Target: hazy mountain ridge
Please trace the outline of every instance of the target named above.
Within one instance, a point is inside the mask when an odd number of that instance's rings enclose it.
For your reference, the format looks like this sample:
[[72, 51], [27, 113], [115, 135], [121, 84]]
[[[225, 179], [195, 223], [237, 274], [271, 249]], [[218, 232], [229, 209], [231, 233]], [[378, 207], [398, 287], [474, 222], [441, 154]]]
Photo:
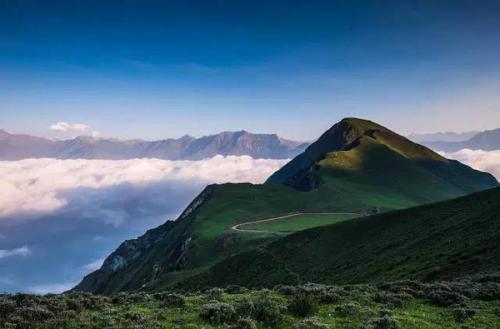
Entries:
[[19, 160], [29, 158], [90, 159], [120, 160], [136, 158], [156, 158], [168, 160], [198, 160], [219, 155], [246, 155], [256, 158], [265, 158], [284, 159], [291, 158], [303, 151], [308, 144], [284, 139], [274, 134], [255, 134], [244, 131], [232, 132], [227, 132], [196, 138], [187, 135], [177, 139], [167, 139], [154, 141], [132, 140], [104, 139], [87, 136], [82, 136], [67, 140], [53, 140], [21, 134], [10, 134], [0, 129], [0, 160]]
[[456, 142], [434, 141], [423, 142], [423, 144], [433, 149], [438, 151], [449, 152], [453, 152], [458, 151], [462, 149], [483, 150], [487, 151], [496, 150], [500, 150], [500, 128], [497, 129], [484, 131], [477, 134], [465, 141]]
[[460, 142], [465, 141], [477, 135], [481, 131], [468, 131], [466, 132], [447, 132], [425, 133], [412, 133], [406, 137], [410, 138], [409, 139], [418, 143], [433, 142], [439, 141], [442, 142]]

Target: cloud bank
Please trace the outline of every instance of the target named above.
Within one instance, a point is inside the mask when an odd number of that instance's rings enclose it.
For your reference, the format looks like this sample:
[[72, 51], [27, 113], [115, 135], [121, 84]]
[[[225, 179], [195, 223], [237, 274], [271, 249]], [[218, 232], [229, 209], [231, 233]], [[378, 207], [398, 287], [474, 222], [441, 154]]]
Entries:
[[286, 160], [253, 159], [247, 156], [216, 156], [212, 158], [199, 161], [175, 161], [152, 159], [141, 159], [114, 161], [108, 160], [68, 160], [46, 159], [31, 159], [19, 161], [0, 161], [0, 219], [16, 214], [49, 213], [68, 205], [67, 197], [69, 191], [81, 188], [101, 189], [124, 184], [131, 184], [141, 186], [164, 180], [187, 181], [198, 181], [206, 183], [242, 182], [261, 183], [272, 173], [286, 163]]
[[56, 123], [49, 126], [49, 130], [59, 135], [60, 137], [67, 136], [75, 137], [79, 135], [91, 135], [97, 137], [100, 133], [96, 131], [92, 131], [90, 126], [82, 123], [70, 123], [61, 121]]
[[500, 181], [500, 150], [489, 151], [477, 150], [463, 149], [456, 152], [450, 153], [438, 152], [448, 158], [457, 160], [466, 164], [475, 169], [491, 173], [493, 175]]
[[261, 183], [278, 168], [285, 164], [286, 160], [259, 160], [244, 156], [217, 157], [199, 161], [173, 161], [153, 159], [121, 160], [77, 160], [33, 159], [18, 161], [0, 161], [0, 273], [0, 291], [45, 293], [63, 291], [72, 287], [86, 274], [100, 267], [104, 258], [122, 242], [143, 234], [146, 230], [176, 217], [203, 188], [209, 183], [244, 182]]

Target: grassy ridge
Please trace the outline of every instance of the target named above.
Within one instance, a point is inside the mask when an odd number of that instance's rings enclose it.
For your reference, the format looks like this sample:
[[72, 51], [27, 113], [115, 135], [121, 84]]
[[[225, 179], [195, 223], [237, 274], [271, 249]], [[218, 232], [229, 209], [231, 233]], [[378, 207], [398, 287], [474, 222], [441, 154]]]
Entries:
[[338, 223], [333, 225], [306, 230], [287, 236], [270, 244], [230, 258], [218, 264], [202, 275], [186, 281], [184, 285], [188, 287], [211, 286], [223, 286], [229, 284], [238, 284], [257, 287], [286, 283], [318, 282], [331, 284], [368, 282], [412, 278], [427, 280], [438, 278], [454, 278], [477, 272], [497, 271], [500, 267], [500, 187], [452, 200]]

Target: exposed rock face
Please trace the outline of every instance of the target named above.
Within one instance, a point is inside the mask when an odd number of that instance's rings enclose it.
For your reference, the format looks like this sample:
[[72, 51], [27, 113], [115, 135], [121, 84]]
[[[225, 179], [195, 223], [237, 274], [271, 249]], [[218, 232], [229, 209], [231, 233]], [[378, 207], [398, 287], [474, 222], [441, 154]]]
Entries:
[[[87, 275], [73, 290], [78, 291], [86, 291], [100, 293], [106, 289], [106, 285], [111, 277], [117, 275], [126, 275], [129, 266], [141, 261], [141, 256], [153, 252], [154, 248], [161, 248], [160, 244], [172, 237], [169, 246], [170, 253], [165, 257], [160, 257], [163, 261], [154, 263], [151, 273], [146, 277], [152, 280], [163, 271], [178, 268], [186, 261], [187, 255], [192, 239], [189, 232], [189, 223], [191, 215], [199, 208], [210, 195], [214, 186], [208, 186], [195, 198], [179, 217], [176, 221], [169, 221], [154, 229], [149, 230], [143, 235], [135, 239], [125, 241], [109, 256], [105, 260], [101, 268]], [[177, 231], [174, 237], [168, 236], [175, 228]], [[147, 280], [143, 283], [147, 285]]]
[[308, 144], [283, 139], [274, 134], [253, 134], [245, 131], [233, 132], [223, 132], [219, 134], [197, 138], [186, 136], [176, 139], [169, 139], [154, 141], [131, 140], [125, 141], [114, 139], [100, 139], [87, 136], [82, 136], [68, 140], [57, 141], [25, 135], [16, 135], [0, 130], [0, 160], [18, 160], [28, 158], [39, 158], [44, 157], [64, 159], [107, 159], [111, 160], [141, 158], [155, 158], [171, 160], [197, 160], [212, 157], [219, 154], [224, 155], [246, 155], [256, 158], [265, 158], [282, 159], [291, 158], [302, 152]]

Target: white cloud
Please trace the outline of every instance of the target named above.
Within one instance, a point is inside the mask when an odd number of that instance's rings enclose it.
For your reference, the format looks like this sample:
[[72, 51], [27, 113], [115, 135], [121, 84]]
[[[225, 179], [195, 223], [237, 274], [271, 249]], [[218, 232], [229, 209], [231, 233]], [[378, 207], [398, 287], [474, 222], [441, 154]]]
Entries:
[[463, 149], [452, 153], [438, 152], [448, 158], [455, 159], [466, 164], [475, 169], [491, 173], [500, 181], [500, 150], [489, 151], [477, 150]]
[[80, 123], [79, 123], [58, 122], [48, 127], [50, 130], [58, 132], [85, 132], [89, 130], [90, 128], [88, 125]]
[[87, 273], [97, 270], [99, 267], [100, 269], [104, 261], [104, 258], [99, 258], [83, 266], [82, 268], [86, 274]]
[[33, 286], [28, 289], [28, 292], [35, 294], [43, 295], [51, 293], [61, 293], [69, 290], [75, 286], [77, 282], [67, 282], [63, 283], [57, 283], [45, 284], [37, 285]]
[[[198, 161], [174, 161], [154, 159], [112, 160], [69, 160], [47, 159], [30, 159], [18, 161], [0, 161], [0, 220], [5, 217], [20, 214], [32, 214], [49, 213], [68, 205], [68, 193], [80, 188], [101, 189], [109, 188], [123, 184], [130, 184], [136, 186], [143, 186], [164, 181], [175, 181], [182, 182], [193, 181], [207, 183], [244, 182], [261, 183], [271, 174], [285, 164], [287, 160], [254, 159], [247, 156], [216, 156], [212, 158]], [[101, 214], [104, 219], [109, 218], [113, 221], [120, 221], [120, 214], [115, 211], [111, 214], [107, 214], [108, 209], [101, 209]]]
[[0, 249], [0, 259], [8, 257], [20, 256], [23, 257], [27, 256], [31, 253], [30, 249], [26, 246], [23, 246], [18, 248], [7, 250], [9, 249]]

